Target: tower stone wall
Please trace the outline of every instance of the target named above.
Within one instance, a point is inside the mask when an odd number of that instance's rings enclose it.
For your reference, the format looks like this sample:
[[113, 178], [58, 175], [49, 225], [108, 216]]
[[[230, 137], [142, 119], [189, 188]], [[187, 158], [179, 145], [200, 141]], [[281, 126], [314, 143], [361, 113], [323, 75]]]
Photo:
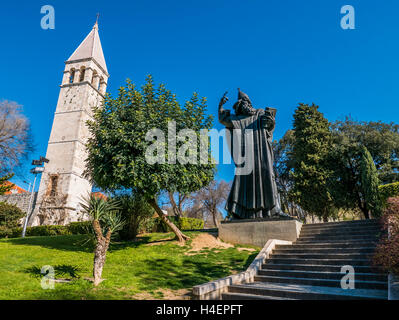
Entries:
[[84, 220], [87, 218], [81, 213], [80, 204], [82, 198], [86, 197], [92, 192], [92, 185], [83, 175], [85, 168], [85, 160], [87, 156], [85, 145], [90, 135], [86, 122], [92, 118], [92, 108], [101, 105], [103, 101], [109, 75], [107, 71], [96, 24], [93, 29], [70, 58], [66, 62], [59, 97], [54, 116], [53, 124], [48, 144], [46, 156], [49, 161], [45, 166], [41, 179], [35, 210], [29, 224], [33, 226], [51, 224], [65, 225], [71, 222]]

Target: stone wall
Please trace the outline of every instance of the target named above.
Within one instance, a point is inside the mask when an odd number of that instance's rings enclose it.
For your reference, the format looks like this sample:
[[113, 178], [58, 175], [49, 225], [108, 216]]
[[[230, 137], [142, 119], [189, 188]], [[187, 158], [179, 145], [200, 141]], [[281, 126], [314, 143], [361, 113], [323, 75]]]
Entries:
[[[20, 193], [20, 194], [0, 195], [0, 201], [15, 205], [19, 208], [24, 212], [26, 213], [28, 209], [31, 195], [31, 193]], [[35, 207], [37, 196], [37, 192], [34, 193], [33, 204], [33, 208]]]

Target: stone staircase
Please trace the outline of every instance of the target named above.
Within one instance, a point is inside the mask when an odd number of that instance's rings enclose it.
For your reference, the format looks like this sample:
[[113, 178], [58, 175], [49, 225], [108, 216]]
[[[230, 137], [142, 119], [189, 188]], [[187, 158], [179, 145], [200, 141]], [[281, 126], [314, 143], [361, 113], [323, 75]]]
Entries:
[[[222, 300], [254, 300], [262, 299], [285, 300], [326, 300], [367, 299], [387, 299], [387, 275], [380, 273], [378, 269], [371, 266], [370, 259], [375, 249], [378, 239], [382, 234], [380, 226], [376, 220], [363, 220], [359, 221], [341, 222], [303, 225], [300, 235], [296, 242], [291, 245], [278, 245], [270, 257], [258, 272], [253, 282], [244, 284], [232, 285], [228, 287], [228, 292], [222, 294]], [[352, 265], [355, 271], [355, 289], [341, 289], [341, 279], [345, 276], [341, 272], [341, 266]]]

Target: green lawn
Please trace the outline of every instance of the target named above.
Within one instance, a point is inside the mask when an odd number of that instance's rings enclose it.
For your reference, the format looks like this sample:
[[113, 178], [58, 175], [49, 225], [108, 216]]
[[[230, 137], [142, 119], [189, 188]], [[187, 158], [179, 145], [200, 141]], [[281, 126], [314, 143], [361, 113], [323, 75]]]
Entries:
[[[91, 277], [93, 256], [91, 244], [85, 241], [86, 236], [66, 236], [21, 238], [0, 240], [0, 299], [133, 299], [152, 298], [159, 299], [172, 297], [185, 289], [189, 290], [192, 286], [235, 273], [246, 269], [259, 251], [253, 251], [241, 250], [237, 247], [225, 249], [206, 249], [190, 255], [185, 254], [190, 248], [190, 240], [184, 247], [177, 244], [173, 239], [173, 234], [165, 234], [155, 233], [141, 236], [137, 242], [116, 242], [112, 244], [108, 253], [103, 275], [104, 280], [96, 289], [86, 278]], [[51, 265], [56, 269], [56, 279], [73, 279], [68, 283], [56, 283], [53, 290], [49, 289], [45, 290], [41, 288], [41, 276], [40, 271], [43, 265]], [[186, 234], [193, 238], [200, 233], [189, 232]]]

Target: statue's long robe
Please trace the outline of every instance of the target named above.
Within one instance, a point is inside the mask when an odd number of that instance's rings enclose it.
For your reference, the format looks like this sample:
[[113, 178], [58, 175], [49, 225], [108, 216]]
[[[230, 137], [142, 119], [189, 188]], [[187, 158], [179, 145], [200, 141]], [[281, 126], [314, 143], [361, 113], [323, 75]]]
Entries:
[[[235, 159], [236, 172], [232, 186], [226, 205], [225, 209], [236, 218], [249, 219], [265, 217], [270, 215], [270, 210], [276, 206], [278, 200], [277, 189], [274, 176], [273, 165], [273, 160], [272, 139], [275, 123], [274, 117], [268, 114], [272, 124], [269, 128], [266, 128], [265, 122], [261, 120], [261, 116], [265, 114], [265, 110], [257, 109], [255, 115], [245, 116], [231, 115], [228, 110], [221, 110], [219, 113], [219, 120], [227, 129], [226, 135], [231, 154], [235, 153], [241, 146], [241, 154], [244, 155], [246, 149], [252, 153], [252, 157], [245, 156], [246, 161], [252, 158], [253, 164], [253, 169], [250, 174], [242, 175], [237, 175], [237, 168], [244, 166], [244, 164], [238, 166]], [[252, 143], [248, 147], [248, 141], [244, 139], [246, 129], [252, 130]], [[236, 140], [232, 138], [234, 134], [241, 136], [241, 145], [238, 144]]]

